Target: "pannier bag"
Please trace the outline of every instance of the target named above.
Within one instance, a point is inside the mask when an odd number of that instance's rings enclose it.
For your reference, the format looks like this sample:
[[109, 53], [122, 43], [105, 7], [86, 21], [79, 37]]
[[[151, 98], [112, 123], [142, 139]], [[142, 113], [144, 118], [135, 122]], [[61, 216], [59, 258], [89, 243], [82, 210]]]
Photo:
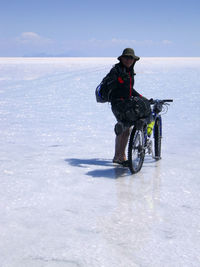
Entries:
[[115, 116], [118, 121], [127, 122], [133, 123], [139, 119], [143, 118], [147, 118], [150, 117], [151, 113], [151, 110], [149, 101], [145, 98], [140, 96], [135, 96], [137, 97], [132, 97], [131, 99], [121, 100], [116, 100], [116, 101], [112, 103], [112, 110]]

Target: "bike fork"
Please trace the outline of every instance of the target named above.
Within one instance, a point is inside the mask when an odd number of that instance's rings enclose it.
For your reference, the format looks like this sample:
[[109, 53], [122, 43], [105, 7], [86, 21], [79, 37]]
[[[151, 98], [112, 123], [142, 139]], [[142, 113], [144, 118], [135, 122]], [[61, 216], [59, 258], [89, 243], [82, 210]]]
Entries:
[[[160, 127], [159, 129], [160, 131], [160, 136], [162, 139], [162, 119], [160, 115], [156, 118], [155, 123], [157, 119], [158, 120], [160, 121], [160, 125], [159, 123]], [[154, 124], [153, 135], [155, 139], [155, 126]]]

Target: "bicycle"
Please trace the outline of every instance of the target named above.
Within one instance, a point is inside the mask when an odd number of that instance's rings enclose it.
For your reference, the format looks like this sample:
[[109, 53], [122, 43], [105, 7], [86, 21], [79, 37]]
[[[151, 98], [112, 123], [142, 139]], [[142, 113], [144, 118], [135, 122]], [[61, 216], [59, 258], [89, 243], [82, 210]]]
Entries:
[[[161, 159], [161, 149], [162, 127], [162, 122], [161, 113], [165, 106], [168, 111], [167, 105], [168, 106], [168, 102], [173, 102], [173, 99], [155, 100], [151, 99], [150, 101], [152, 113], [152, 120], [149, 124], [146, 119], [139, 119], [132, 128], [129, 140], [128, 149], [128, 165], [130, 170], [132, 174], [136, 173], [140, 171], [143, 165], [145, 154], [150, 154], [156, 160]], [[153, 138], [151, 137], [153, 132]]]

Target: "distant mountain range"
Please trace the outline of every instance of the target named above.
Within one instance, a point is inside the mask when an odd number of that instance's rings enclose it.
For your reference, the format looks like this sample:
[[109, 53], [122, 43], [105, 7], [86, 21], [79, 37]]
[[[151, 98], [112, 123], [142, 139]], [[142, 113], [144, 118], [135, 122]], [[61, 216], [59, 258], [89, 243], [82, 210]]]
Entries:
[[28, 54], [23, 55], [23, 57], [84, 57], [88, 56], [83, 54], [84, 53], [76, 52], [78, 53], [74, 52], [65, 53], [57, 54], [51, 54], [43, 52], [40, 53]]

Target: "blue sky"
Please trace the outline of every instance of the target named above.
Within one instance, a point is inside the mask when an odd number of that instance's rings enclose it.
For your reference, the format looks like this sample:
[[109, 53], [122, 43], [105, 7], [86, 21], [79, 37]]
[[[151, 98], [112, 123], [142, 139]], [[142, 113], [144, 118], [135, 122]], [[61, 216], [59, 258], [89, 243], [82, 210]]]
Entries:
[[138, 56], [200, 56], [200, 0], [162, 0], [101, 0], [97, 1], [93, 0], [53, 0], [0, 0], [0, 56], [35, 56], [39, 55], [76, 56], [118, 56], [125, 47], [133, 47]]

